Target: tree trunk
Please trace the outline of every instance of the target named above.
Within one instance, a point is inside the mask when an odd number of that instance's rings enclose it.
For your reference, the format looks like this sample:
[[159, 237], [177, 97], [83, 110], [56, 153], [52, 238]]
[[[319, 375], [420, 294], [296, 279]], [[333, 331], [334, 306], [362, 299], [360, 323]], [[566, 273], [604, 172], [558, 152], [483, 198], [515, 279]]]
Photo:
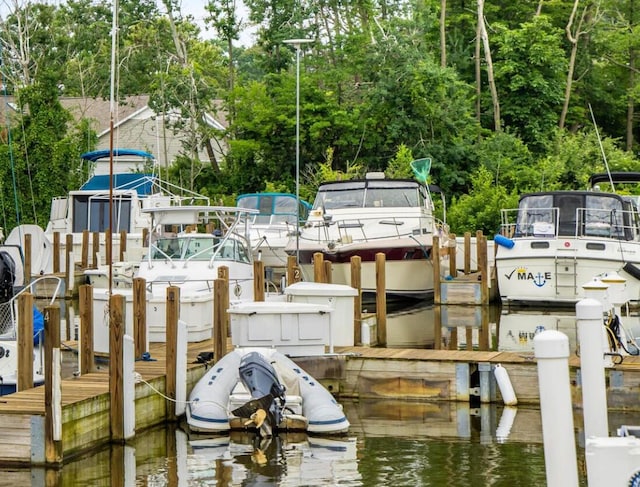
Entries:
[[447, 60], [446, 45], [446, 0], [441, 0], [440, 25], [440, 37], [441, 59], [441, 67], [446, 67]]
[[569, 20], [565, 29], [567, 37], [572, 46], [570, 55], [564, 99], [563, 108], [560, 117], [559, 126], [562, 130], [565, 125], [572, 89], [572, 85], [576, 59], [578, 42], [580, 35], [580, 29], [582, 22], [583, 15], [576, 30], [576, 35], [573, 35], [572, 30], [576, 12], [579, 4], [579, 0], [575, 0]]
[[484, 5], [484, 0], [478, 0], [478, 19], [480, 34], [484, 48], [485, 59], [487, 64], [487, 68], [488, 82], [491, 94], [494, 113], [494, 130], [497, 132], [501, 131], [501, 123], [499, 101], [494, 77], [491, 53], [488, 36], [486, 30], [483, 11]]

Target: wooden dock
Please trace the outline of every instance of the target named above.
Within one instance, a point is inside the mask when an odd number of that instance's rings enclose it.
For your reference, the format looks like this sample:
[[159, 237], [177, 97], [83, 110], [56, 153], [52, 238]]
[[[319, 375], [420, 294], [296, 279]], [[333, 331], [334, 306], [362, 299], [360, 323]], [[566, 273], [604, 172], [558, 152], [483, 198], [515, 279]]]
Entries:
[[[63, 460], [110, 442], [110, 402], [108, 366], [104, 366], [96, 371], [80, 376], [62, 380], [62, 450]], [[44, 464], [44, 421], [45, 409], [44, 386], [0, 397], [0, 429], [4, 438], [0, 445], [0, 464], [31, 465]], [[135, 428], [139, 431], [164, 422], [168, 415], [167, 400], [142, 381], [136, 385], [136, 395]], [[155, 343], [150, 346], [150, 361], [136, 361], [135, 368], [143, 380], [164, 394], [166, 380], [165, 363], [165, 343]], [[206, 370], [204, 364], [195, 362], [199, 353], [212, 351], [213, 345], [211, 339], [203, 342], [189, 344], [187, 358], [187, 390], [191, 389]]]
[[[293, 357], [294, 361], [339, 398], [413, 401], [421, 403], [438, 402], [454, 402], [461, 404], [501, 403], [501, 398], [491, 368], [499, 363], [508, 371], [519, 405], [539, 406], [537, 365], [532, 355], [508, 352], [352, 347], [339, 347], [334, 354], [318, 357]], [[108, 366], [104, 366], [98, 371], [62, 380], [62, 463], [110, 442], [110, 404]], [[0, 464], [15, 466], [45, 465], [44, 417], [45, 413], [44, 386], [0, 397], [0, 424], [4, 438], [0, 445]], [[165, 343], [157, 343], [150, 346], [151, 361], [136, 361], [135, 369], [145, 381], [136, 384], [135, 423], [136, 433], [172, 420], [167, 401], [163, 395], [166, 384], [165, 359]], [[640, 357], [626, 357], [623, 363], [607, 370], [608, 403], [611, 410], [640, 411], [637, 399], [640, 389]], [[201, 378], [209, 366], [197, 361], [198, 354], [213, 350], [212, 340], [188, 344], [187, 391]], [[581, 408], [579, 358], [573, 355], [570, 359], [572, 390], [575, 408]]]

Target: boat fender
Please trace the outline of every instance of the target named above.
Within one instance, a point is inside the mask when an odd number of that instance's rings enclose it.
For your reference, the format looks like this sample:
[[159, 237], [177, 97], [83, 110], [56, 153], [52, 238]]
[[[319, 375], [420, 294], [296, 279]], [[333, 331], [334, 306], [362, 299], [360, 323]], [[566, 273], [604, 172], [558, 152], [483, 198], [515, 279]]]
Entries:
[[497, 233], [494, 237], [494, 242], [499, 245], [508, 249], [514, 248], [515, 242], [511, 239]]
[[507, 371], [506, 369], [499, 364], [497, 364], [494, 369], [494, 375], [498, 384], [503, 400], [504, 404], [508, 406], [513, 406], [517, 405], [517, 399]]
[[629, 262], [627, 262], [623, 267], [622, 269], [636, 279], [640, 279], [640, 268]]

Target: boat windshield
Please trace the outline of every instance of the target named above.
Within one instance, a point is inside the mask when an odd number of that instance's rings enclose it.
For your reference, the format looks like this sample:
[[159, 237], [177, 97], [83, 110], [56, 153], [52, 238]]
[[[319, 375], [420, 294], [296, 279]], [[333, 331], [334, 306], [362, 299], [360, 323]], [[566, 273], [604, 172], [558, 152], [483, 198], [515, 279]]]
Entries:
[[423, 189], [418, 183], [409, 181], [371, 180], [369, 181], [349, 181], [337, 183], [332, 183], [320, 186], [314, 204], [313, 208], [335, 209], [340, 208], [362, 208], [393, 207], [402, 208], [422, 206], [426, 194]]
[[521, 235], [552, 236], [556, 235], [565, 236], [604, 236], [612, 238], [628, 239], [632, 237], [632, 228], [634, 217], [629, 210], [625, 211], [627, 206], [620, 197], [611, 194], [574, 192], [561, 192], [557, 193], [538, 194], [523, 196], [519, 205], [516, 229], [516, 234]]
[[200, 261], [208, 261], [213, 257], [215, 252], [218, 251], [217, 259], [226, 260], [232, 260], [249, 263], [250, 262], [249, 253], [246, 246], [239, 240], [231, 238], [226, 239], [212, 235], [206, 236], [199, 235], [198, 237], [191, 236], [183, 237], [167, 237], [159, 238], [153, 245], [151, 256], [151, 260], [164, 260], [168, 257], [172, 259], [180, 259]]
[[[248, 195], [239, 197], [237, 201], [237, 206], [241, 208], [255, 209], [259, 210], [259, 214], [250, 216], [253, 224], [264, 224], [281, 223], [294, 224], [296, 219], [296, 196], [288, 194], [266, 194], [260, 194]], [[305, 221], [308, 215], [309, 205], [307, 202], [300, 200], [300, 219]]]

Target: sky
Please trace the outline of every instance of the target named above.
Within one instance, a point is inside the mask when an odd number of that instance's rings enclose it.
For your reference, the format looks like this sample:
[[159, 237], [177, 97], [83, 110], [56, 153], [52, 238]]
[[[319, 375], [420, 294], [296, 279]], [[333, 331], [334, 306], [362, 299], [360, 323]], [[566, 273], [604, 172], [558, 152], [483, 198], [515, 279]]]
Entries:
[[[204, 19], [207, 13], [205, 9], [206, 0], [183, 0], [179, 3], [183, 16], [192, 15], [202, 31], [202, 36], [205, 38], [210, 38], [214, 35], [212, 31], [207, 31]], [[247, 28], [240, 36], [240, 45], [247, 46], [253, 43], [253, 39], [252, 36], [255, 29], [251, 28]], [[248, 15], [242, 2], [240, 2], [241, 15], [246, 22]], [[156, 0], [161, 12], [165, 12], [165, 8], [160, 0]]]

